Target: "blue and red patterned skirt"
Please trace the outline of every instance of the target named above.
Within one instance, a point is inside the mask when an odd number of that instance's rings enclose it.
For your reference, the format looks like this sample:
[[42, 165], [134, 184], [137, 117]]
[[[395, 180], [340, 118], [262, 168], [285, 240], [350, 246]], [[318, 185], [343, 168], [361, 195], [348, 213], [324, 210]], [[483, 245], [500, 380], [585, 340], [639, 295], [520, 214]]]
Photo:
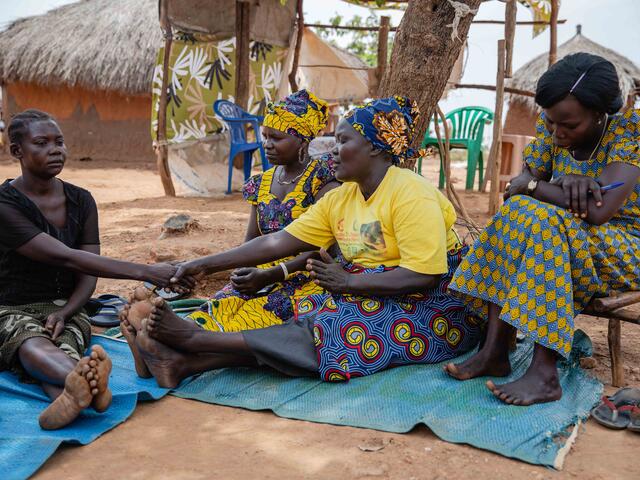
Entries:
[[[461, 300], [447, 292], [452, 276], [469, 248], [465, 247], [460, 250], [448, 253], [448, 272], [442, 276], [438, 286], [423, 293], [394, 297], [367, 297], [332, 294], [316, 294], [298, 299], [295, 310], [295, 322], [313, 322], [313, 332], [320, 376], [324, 381], [344, 381], [354, 377], [369, 375], [388, 368], [413, 363], [436, 363], [452, 359], [468, 351], [477, 345], [482, 335], [483, 324]], [[348, 264], [344, 268], [352, 274], [374, 274], [390, 270], [382, 266], [371, 269]]]

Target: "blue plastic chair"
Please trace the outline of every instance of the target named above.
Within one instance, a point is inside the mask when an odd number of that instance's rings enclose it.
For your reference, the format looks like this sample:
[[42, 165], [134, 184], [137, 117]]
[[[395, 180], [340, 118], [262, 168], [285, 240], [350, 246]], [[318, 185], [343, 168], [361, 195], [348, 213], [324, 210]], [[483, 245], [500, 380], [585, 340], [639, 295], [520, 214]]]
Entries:
[[[231, 193], [232, 178], [233, 170], [233, 159], [240, 153], [244, 153], [244, 161], [243, 165], [245, 182], [249, 177], [251, 173], [253, 151], [259, 150], [261, 157], [263, 171], [266, 171], [270, 166], [268, 162], [263, 148], [259, 125], [263, 121], [264, 117], [250, 114], [232, 102], [225, 100], [218, 100], [213, 103], [213, 108], [216, 114], [223, 119], [229, 128], [231, 141], [230, 143], [229, 164], [227, 195]], [[255, 131], [256, 142], [247, 142], [247, 138], [245, 127], [248, 123]]]

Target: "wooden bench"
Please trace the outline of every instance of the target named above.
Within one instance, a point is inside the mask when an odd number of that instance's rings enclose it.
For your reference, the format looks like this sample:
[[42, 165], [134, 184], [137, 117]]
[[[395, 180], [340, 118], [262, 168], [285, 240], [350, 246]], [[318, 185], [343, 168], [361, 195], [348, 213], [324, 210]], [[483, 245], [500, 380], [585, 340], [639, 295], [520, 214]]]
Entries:
[[595, 298], [581, 314], [597, 317], [609, 318], [608, 331], [608, 346], [611, 359], [612, 385], [617, 387], [621, 387], [625, 385], [623, 360], [621, 348], [621, 322], [628, 322], [640, 325], [640, 311], [634, 311], [628, 307], [640, 303], [640, 291], [632, 291], [634, 292], [613, 293], [608, 297]]

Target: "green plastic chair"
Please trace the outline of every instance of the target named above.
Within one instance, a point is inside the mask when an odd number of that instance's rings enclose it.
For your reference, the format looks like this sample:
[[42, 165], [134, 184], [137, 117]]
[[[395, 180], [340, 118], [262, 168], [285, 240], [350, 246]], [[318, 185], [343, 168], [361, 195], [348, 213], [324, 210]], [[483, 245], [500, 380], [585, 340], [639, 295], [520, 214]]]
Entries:
[[[467, 167], [466, 190], [472, 190], [475, 182], [475, 175], [477, 169], [479, 173], [479, 185], [483, 183], [484, 167], [482, 145], [484, 126], [492, 122], [494, 118], [493, 112], [487, 108], [476, 106], [471, 106], [455, 109], [445, 115], [445, 119], [450, 123], [450, 148], [461, 148], [467, 150]], [[422, 144], [422, 148], [434, 146], [438, 149], [440, 157], [439, 189], [444, 188], [443, 154], [440, 150], [437, 138], [429, 136], [429, 130], [426, 131]], [[421, 158], [418, 162], [418, 173], [422, 171]], [[434, 129], [441, 126], [440, 121]], [[444, 134], [442, 139], [444, 143]]]

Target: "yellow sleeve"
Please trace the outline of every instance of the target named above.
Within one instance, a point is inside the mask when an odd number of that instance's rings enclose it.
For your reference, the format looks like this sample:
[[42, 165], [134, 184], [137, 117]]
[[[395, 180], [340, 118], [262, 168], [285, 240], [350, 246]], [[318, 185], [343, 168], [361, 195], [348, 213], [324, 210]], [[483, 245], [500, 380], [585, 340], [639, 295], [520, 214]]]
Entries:
[[630, 109], [622, 117], [615, 131], [615, 136], [608, 157], [608, 163], [617, 162], [626, 163], [640, 168], [640, 110]]
[[544, 175], [551, 175], [553, 170], [553, 143], [552, 136], [547, 129], [544, 119], [544, 112], [542, 112], [538, 118], [536, 124], [536, 136], [525, 148], [523, 154], [524, 163], [532, 170], [537, 171]]
[[333, 231], [331, 227], [331, 220], [330, 213], [332, 210], [331, 205], [332, 193], [337, 190], [334, 189], [321, 198], [317, 203], [313, 205], [297, 219], [285, 227], [285, 231], [302, 241], [321, 248], [327, 248], [335, 242]]
[[392, 208], [394, 230], [400, 256], [400, 262], [399, 266], [421, 274], [442, 274], [448, 272], [447, 255], [447, 230], [444, 217], [437, 196], [426, 192], [415, 193], [406, 191], [394, 204]]

